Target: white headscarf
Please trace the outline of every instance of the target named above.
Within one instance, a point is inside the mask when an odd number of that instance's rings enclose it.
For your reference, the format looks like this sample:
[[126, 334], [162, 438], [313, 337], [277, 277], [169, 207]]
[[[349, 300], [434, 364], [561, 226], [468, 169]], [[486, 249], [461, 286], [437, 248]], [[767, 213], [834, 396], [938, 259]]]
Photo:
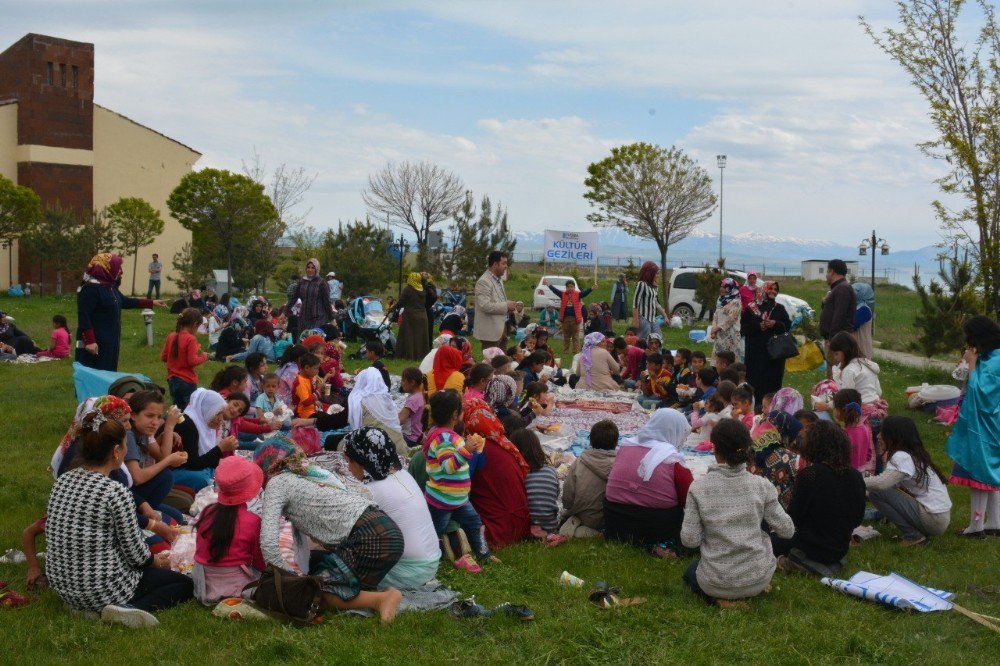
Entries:
[[227, 401], [218, 393], [212, 390], [202, 388], [198, 388], [192, 394], [188, 405], [183, 412], [195, 425], [199, 436], [198, 447], [199, 455], [204, 455], [216, 446], [217, 431], [207, 424], [227, 406]]
[[683, 462], [684, 458], [677, 448], [677, 444], [684, 442], [691, 430], [690, 426], [682, 413], [672, 408], [661, 408], [654, 412], [647, 422], [634, 437], [626, 438], [619, 447], [640, 446], [650, 449], [640, 463], [637, 472], [644, 482], [648, 482], [657, 466], [664, 462], [673, 463]]
[[363, 425], [362, 404], [383, 426], [401, 432], [398, 413], [381, 374], [377, 368], [367, 368], [357, 375], [354, 386], [348, 397], [348, 418], [352, 430], [360, 429]]

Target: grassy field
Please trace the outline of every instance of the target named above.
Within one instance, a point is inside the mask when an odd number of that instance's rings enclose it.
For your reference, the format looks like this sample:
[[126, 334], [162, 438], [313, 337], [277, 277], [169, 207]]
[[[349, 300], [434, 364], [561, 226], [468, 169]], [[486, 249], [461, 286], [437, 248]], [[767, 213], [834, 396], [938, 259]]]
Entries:
[[[444, 663], [578, 662], [585, 663], [899, 663], [922, 661], [975, 664], [994, 661], [1000, 652], [1000, 637], [954, 613], [919, 615], [892, 611], [830, 591], [812, 579], [776, 575], [770, 596], [752, 601], [746, 610], [722, 611], [704, 605], [685, 589], [680, 576], [687, 561], [659, 561], [638, 550], [594, 541], [582, 541], [551, 549], [527, 543], [500, 551], [504, 563], [473, 577], [442, 566], [440, 578], [489, 607], [505, 601], [530, 604], [538, 618], [531, 624], [504, 618], [461, 622], [443, 614], [404, 615], [387, 628], [374, 621], [331, 614], [322, 626], [307, 629], [226, 622], [213, 618], [195, 602], [161, 613], [162, 631], [139, 634], [69, 616], [51, 591], [25, 610], [1, 611], [0, 638], [19, 663], [223, 663], [227, 662]], [[69, 361], [24, 366], [0, 365], [0, 550], [19, 546], [21, 529], [44, 513], [51, 480], [45, 468], [52, 452], [68, 425], [75, 405]], [[878, 572], [895, 571], [929, 585], [958, 592], [958, 602], [980, 612], [1000, 617], [1000, 599], [984, 600], [967, 593], [968, 584], [1000, 586], [998, 539], [968, 543], [949, 534], [918, 550], [901, 549], [894, 528], [877, 526], [884, 536], [851, 550], [847, 576], [860, 569]], [[174, 317], [158, 312], [155, 348], [146, 347], [141, 317], [133, 310], [124, 314], [121, 369], [143, 372], [162, 383], [166, 374], [157, 354]], [[44, 347], [52, 313], [63, 312], [74, 322], [75, 302], [71, 297], [18, 300], [0, 297], [0, 310], [9, 311]], [[588, 604], [583, 591], [558, 587], [556, 577], [565, 569], [591, 582], [605, 580], [622, 587], [626, 594], [649, 598], [644, 606], [603, 612]], [[903, 413], [905, 387], [925, 381], [947, 381], [946, 377], [883, 363], [882, 385], [894, 413]], [[922, 413], [912, 413], [939, 465], [951, 469], [944, 448], [946, 431]], [[953, 528], [968, 521], [968, 492], [952, 486]], [[512, 279], [508, 293], [527, 302], [537, 277], [523, 276]], [[788, 280], [784, 290], [818, 304], [820, 284], [795, 286]], [[0, 577], [22, 590], [24, 565], [0, 565]], [[818, 372], [787, 376], [788, 383], [804, 391], [820, 378]], [[887, 320], [904, 297], [880, 300], [880, 316]], [[668, 331], [668, 348], [686, 343], [685, 331]], [[223, 364], [209, 362], [199, 372], [204, 382]], [[391, 360], [388, 366], [397, 373], [406, 363]], [[605, 299], [611, 284], [602, 283], [598, 295]], [[907, 327], [905, 314], [894, 320]]]

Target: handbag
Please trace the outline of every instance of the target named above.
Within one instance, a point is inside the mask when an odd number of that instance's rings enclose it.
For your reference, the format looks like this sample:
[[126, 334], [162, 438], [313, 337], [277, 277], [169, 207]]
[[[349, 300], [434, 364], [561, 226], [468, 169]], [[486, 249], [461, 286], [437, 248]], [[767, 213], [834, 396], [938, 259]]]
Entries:
[[767, 352], [772, 360], [782, 360], [795, 357], [799, 355], [799, 351], [792, 333], [783, 333], [769, 338], [766, 343]]
[[319, 577], [293, 574], [269, 564], [258, 580], [245, 586], [244, 591], [256, 587], [251, 598], [256, 608], [278, 619], [302, 623], [310, 623], [323, 611], [323, 596]]

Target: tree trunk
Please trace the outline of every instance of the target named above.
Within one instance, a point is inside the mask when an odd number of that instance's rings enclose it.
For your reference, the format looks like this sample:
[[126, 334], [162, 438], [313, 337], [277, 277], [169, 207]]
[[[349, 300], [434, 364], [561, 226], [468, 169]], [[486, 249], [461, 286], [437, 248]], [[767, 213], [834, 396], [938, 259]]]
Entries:
[[137, 247], [133, 255], [134, 257], [133, 271], [132, 282], [131, 294], [134, 298], [136, 294], [135, 287], [137, 268]]
[[227, 249], [227, 287], [226, 291], [230, 294], [231, 298], [233, 294], [232, 285], [232, 253], [231, 249]]
[[661, 287], [660, 287], [662, 303], [665, 311], [667, 311], [669, 316], [669, 298], [667, 282], [667, 254], [668, 246], [664, 245], [660, 247], [660, 277]]
[[56, 274], [56, 295], [62, 295], [62, 271], [57, 269]]

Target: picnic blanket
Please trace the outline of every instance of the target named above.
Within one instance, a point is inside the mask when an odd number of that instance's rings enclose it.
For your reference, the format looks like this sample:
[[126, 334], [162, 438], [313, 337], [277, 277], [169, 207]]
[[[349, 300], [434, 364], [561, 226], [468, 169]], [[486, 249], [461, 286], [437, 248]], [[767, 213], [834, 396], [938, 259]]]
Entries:
[[897, 608], [922, 612], [944, 611], [951, 610], [953, 606], [954, 593], [920, 585], [897, 573], [891, 573], [885, 576], [864, 571], [860, 571], [848, 580], [834, 579], [827, 577], [821, 579], [821, 583], [839, 591], [861, 598]]
[[47, 357], [42, 357], [31, 354], [22, 354], [13, 359], [4, 361], [13, 364], [32, 364], [44, 362], [62, 360], [57, 358]]

